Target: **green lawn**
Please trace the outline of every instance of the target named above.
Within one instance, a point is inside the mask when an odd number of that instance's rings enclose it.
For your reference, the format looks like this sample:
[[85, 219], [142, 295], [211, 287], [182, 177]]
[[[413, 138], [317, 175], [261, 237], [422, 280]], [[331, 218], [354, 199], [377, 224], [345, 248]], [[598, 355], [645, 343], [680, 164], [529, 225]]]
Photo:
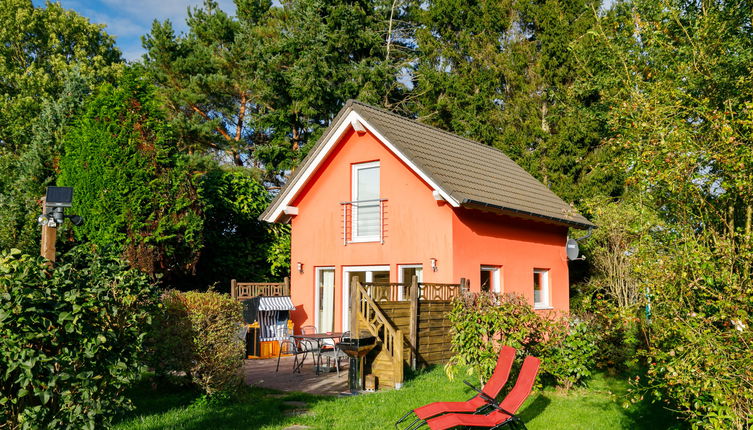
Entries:
[[[238, 399], [218, 404], [208, 404], [197, 401], [198, 395], [194, 392], [174, 387], [155, 390], [144, 384], [131, 393], [137, 409], [121, 419], [114, 428], [122, 430], [193, 429], [280, 429], [297, 424], [320, 429], [362, 429], [389, 428], [406, 411], [431, 401], [450, 400], [465, 400], [471, 396], [471, 390], [462, 383], [462, 377], [453, 381], [448, 380], [440, 366], [417, 375], [405, 384], [404, 389], [344, 398], [320, 397], [297, 393], [283, 393], [255, 388], [244, 389]], [[565, 394], [549, 388], [533, 394], [519, 411], [530, 430], [545, 429], [663, 429], [679, 426], [672, 416], [659, 407], [647, 404], [634, 405], [627, 409], [621, 407], [628, 384], [622, 379], [597, 374], [588, 388], [581, 388]], [[305, 407], [298, 402], [306, 402]]]

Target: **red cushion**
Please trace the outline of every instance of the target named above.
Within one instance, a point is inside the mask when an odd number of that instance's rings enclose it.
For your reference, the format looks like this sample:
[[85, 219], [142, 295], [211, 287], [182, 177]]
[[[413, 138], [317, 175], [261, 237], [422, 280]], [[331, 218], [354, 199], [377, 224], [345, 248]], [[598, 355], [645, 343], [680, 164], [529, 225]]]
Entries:
[[442, 413], [455, 412], [466, 412], [470, 413], [474, 412], [479, 408], [487, 403], [486, 401], [477, 396], [465, 402], [434, 402], [413, 410], [416, 416], [421, 419], [425, 419]]
[[492, 427], [505, 421], [511, 416], [500, 411], [496, 410], [488, 415], [482, 415], [460, 414], [455, 413], [447, 414], [427, 420], [427, 425], [433, 430], [440, 430], [449, 429], [458, 426], [485, 427]]
[[[482, 390], [490, 397], [495, 398], [499, 393], [506, 383], [517, 351], [513, 348], [508, 346], [503, 346], [500, 351], [495, 369], [491, 377], [484, 386]], [[439, 414], [456, 412], [473, 413], [479, 408], [487, 404], [485, 400], [479, 396], [475, 397], [465, 402], [434, 402], [413, 410], [415, 414], [419, 419], [425, 419]]]

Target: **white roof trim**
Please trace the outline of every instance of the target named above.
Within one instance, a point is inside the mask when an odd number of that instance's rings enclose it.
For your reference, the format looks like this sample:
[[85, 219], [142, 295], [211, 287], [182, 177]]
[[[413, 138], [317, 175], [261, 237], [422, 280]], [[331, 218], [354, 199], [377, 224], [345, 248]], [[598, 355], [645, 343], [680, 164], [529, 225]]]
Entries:
[[374, 127], [355, 111], [351, 110], [346, 117], [342, 119], [335, 130], [320, 149], [306, 169], [289, 188], [285, 190], [285, 194], [277, 201], [274, 209], [263, 220], [271, 223], [278, 220], [290, 203], [294, 199], [316, 170], [340, 140], [354, 121], [358, 121], [389, 149], [396, 156], [407, 165], [436, 192], [453, 207], [460, 207], [459, 202], [452, 197], [419, 168], [390, 142]]

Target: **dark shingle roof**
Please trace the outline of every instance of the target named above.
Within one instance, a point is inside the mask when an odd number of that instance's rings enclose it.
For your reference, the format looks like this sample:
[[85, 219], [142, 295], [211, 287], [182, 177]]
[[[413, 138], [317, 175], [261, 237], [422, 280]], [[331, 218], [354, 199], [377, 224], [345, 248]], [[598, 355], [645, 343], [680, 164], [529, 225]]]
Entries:
[[[595, 226], [498, 149], [456, 135], [369, 105], [352, 100], [347, 102], [330, 127], [289, 181], [293, 183], [318, 152], [342, 119], [351, 111], [355, 111], [409, 159], [426, 175], [461, 205], [490, 207], [510, 212], [562, 222], [579, 228]], [[277, 199], [285, 194], [284, 188]]]

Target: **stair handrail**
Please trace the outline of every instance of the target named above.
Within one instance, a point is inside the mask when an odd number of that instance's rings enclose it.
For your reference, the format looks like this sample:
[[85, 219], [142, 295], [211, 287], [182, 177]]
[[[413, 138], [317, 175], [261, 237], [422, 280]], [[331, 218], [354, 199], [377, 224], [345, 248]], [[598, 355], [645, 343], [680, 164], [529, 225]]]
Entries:
[[[354, 277], [352, 288], [355, 290], [355, 302], [351, 305], [356, 306], [361, 321], [365, 322], [367, 330], [374, 336], [382, 342], [384, 348], [388, 353], [392, 359], [395, 388], [401, 388], [403, 380], [403, 373], [404, 337], [401, 330], [397, 329], [386, 317], [376, 303], [369, 295], [361, 283]], [[384, 335], [382, 339], [379, 335], [379, 330], [380, 326], [384, 328]], [[375, 322], [379, 322], [378, 326]]]

